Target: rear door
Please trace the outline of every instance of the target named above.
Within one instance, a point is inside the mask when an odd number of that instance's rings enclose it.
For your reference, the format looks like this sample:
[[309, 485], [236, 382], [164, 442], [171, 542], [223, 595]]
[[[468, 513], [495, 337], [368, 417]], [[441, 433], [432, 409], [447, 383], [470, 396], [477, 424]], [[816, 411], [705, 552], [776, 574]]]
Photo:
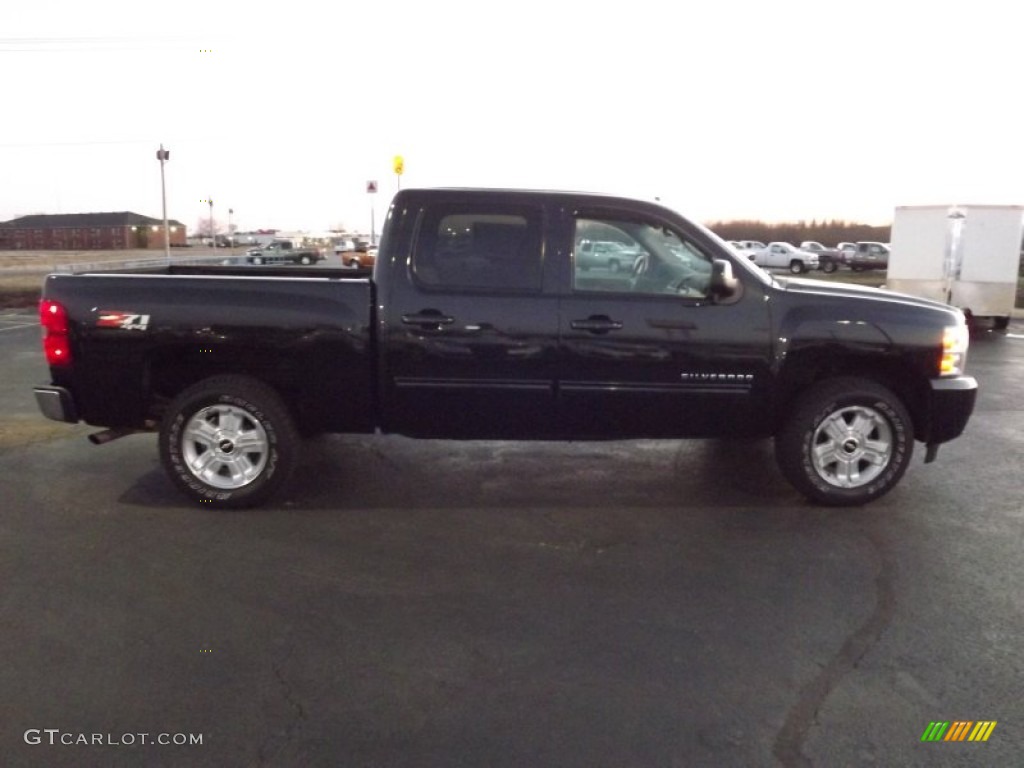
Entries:
[[558, 297], [553, 281], [545, 279], [545, 205], [526, 196], [508, 200], [498, 197], [453, 195], [429, 198], [417, 212], [407, 261], [391, 265], [387, 321], [382, 326], [384, 364], [381, 368], [384, 423], [386, 430], [419, 436], [495, 438], [536, 437], [555, 431], [554, 382], [557, 363]]

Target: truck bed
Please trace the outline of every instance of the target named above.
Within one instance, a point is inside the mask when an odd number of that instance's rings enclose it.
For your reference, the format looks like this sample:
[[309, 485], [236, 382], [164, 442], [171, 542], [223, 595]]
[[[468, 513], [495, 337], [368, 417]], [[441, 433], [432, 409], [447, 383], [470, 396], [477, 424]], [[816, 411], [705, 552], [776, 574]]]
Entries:
[[156, 267], [48, 276], [43, 290], [47, 299], [60, 302], [68, 312], [74, 365], [55, 369], [55, 382], [74, 393], [76, 416], [90, 424], [140, 429], [159, 417], [159, 406], [189, 381], [221, 371], [242, 372], [268, 380], [285, 393], [303, 432], [372, 430], [374, 320], [374, 287], [367, 277], [353, 277], [353, 270], [316, 268], [172, 265]]

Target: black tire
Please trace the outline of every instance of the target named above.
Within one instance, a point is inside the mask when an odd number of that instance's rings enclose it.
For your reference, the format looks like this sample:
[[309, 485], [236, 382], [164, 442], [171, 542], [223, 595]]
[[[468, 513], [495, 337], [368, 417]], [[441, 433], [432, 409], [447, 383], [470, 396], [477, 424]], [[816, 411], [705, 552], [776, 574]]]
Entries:
[[863, 505], [884, 495], [898, 483], [911, 461], [914, 438], [912, 421], [902, 402], [887, 388], [869, 379], [853, 377], [843, 377], [824, 381], [812, 387], [799, 398], [787, 422], [775, 437], [776, 459], [782, 473], [793, 486], [812, 501], [829, 506], [850, 506]]
[[804, 263], [795, 259], [790, 262], [789, 271], [794, 274], [800, 274], [804, 272], [805, 268]]
[[1010, 321], [1010, 316], [996, 316], [993, 320], [993, 329], [999, 331], [1004, 331], [1008, 329]]
[[825, 273], [830, 274], [836, 272], [838, 267], [834, 261], [826, 261], [822, 267], [822, 269]]
[[163, 418], [159, 436], [160, 457], [165, 470], [173, 482], [192, 500], [202, 504], [227, 508], [249, 507], [262, 503], [287, 483], [298, 461], [301, 442], [291, 416], [275, 391], [258, 380], [245, 376], [225, 375], [208, 378], [181, 392], [170, 404]]
[[311, 257], [308, 255], [303, 255], [300, 259], [300, 263], [303, 265], [310, 265], [312, 262]]
[[262, 265], [263, 261], [262, 257], [257, 256], [251, 258], [251, 263], [255, 265]]

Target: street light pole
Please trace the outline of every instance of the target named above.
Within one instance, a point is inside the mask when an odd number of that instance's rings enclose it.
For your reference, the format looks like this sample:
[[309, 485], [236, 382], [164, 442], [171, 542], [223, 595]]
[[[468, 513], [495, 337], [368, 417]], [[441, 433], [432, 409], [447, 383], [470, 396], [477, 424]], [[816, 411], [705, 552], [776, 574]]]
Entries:
[[233, 249], [234, 244], [233, 237], [232, 219], [233, 213], [233, 208], [228, 208], [228, 236], [229, 248]]
[[210, 211], [210, 224], [211, 246], [213, 249], [213, 253], [216, 254], [216, 248], [215, 229], [213, 213], [213, 200], [211, 196], [208, 200]]
[[160, 162], [162, 201], [163, 226], [165, 257], [169, 262], [170, 258], [170, 251], [168, 219], [167, 214], [164, 164], [169, 158], [169, 150], [164, 150], [162, 143], [157, 153], [157, 158]]

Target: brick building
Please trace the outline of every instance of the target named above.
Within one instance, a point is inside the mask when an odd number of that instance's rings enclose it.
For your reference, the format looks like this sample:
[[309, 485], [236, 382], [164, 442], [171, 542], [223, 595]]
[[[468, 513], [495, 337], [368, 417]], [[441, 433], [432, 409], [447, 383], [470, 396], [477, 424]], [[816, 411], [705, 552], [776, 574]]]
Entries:
[[[131, 212], [111, 212], [105, 213], [62, 214], [41, 214], [24, 216], [0, 223], [0, 250], [96, 250], [164, 248], [164, 232], [163, 221]], [[176, 220], [169, 220], [170, 246], [186, 246], [186, 227]]]

